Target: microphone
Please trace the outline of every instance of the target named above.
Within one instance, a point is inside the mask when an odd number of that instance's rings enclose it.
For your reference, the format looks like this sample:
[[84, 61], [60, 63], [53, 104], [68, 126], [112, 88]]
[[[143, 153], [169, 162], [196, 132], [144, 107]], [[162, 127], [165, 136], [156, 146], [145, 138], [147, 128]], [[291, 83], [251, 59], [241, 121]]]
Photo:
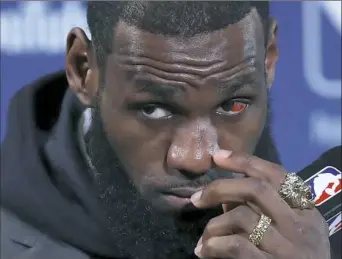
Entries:
[[342, 200], [341, 187], [342, 183], [341, 178], [342, 165], [341, 156], [342, 146], [337, 146], [327, 151], [311, 164], [297, 173], [311, 188], [316, 207], [325, 219], [329, 227], [329, 236], [332, 253], [332, 258], [341, 258], [341, 206]]
[[342, 167], [341, 154], [342, 148], [340, 145], [329, 150], [324, 153], [316, 160], [311, 164], [297, 173], [311, 188], [316, 207], [321, 213], [326, 220], [328, 220], [332, 217], [341, 212], [341, 175]]

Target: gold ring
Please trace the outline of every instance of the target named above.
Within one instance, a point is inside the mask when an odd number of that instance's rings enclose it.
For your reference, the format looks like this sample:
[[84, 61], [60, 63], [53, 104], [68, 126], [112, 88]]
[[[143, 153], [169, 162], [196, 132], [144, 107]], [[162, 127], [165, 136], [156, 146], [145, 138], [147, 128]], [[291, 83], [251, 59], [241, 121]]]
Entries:
[[271, 223], [272, 219], [263, 214], [262, 214], [260, 219], [258, 223], [254, 229], [253, 229], [251, 234], [249, 236], [249, 241], [256, 246], [259, 246], [261, 242]]
[[285, 179], [279, 190], [279, 194], [291, 208], [302, 209], [313, 209], [315, 206], [312, 193], [310, 186], [303, 181], [296, 173], [288, 173], [285, 177]]

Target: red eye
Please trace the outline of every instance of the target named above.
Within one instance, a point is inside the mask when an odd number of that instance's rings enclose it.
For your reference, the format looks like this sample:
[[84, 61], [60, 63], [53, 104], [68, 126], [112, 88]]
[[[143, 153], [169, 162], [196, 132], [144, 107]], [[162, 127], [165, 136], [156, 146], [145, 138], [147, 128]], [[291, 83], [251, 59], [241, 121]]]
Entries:
[[236, 113], [242, 112], [245, 108], [246, 110], [247, 105], [246, 103], [236, 102], [234, 102], [231, 109], [231, 112]]
[[249, 104], [244, 102], [238, 101], [230, 101], [225, 103], [218, 108], [218, 112], [221, 114], [232, 115], [236, 115], [242, 112], [247, 109], [248, 105]]

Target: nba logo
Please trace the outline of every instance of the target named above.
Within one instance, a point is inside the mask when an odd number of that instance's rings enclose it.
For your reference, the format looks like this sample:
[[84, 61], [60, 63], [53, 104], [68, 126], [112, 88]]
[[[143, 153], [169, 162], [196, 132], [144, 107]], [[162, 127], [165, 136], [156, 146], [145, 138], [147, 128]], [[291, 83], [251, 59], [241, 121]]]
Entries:
[[307, 178], [306, 183], [310, 185], [313, 196], [316, 206], [320, 206], [321, 205], [336, 195], [341, 192], [341, 171], [332, 166], [328, 166], [323, 169], [308, 179]]
[[329, 236], [331, 236], [337, 232], [341, 230], [342, 226], [341, 221], [341, 212], [339, 212], [339, 213], [328, 220], [327, 221], [329, 228]]

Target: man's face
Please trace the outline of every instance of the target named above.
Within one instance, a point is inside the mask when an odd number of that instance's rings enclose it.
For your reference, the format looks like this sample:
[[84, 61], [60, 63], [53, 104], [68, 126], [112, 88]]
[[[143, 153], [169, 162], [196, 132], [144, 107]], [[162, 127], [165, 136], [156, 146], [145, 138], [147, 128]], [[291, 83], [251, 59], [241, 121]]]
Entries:
[[217, 170], [212, 160], [212, 155], [218, 148], [253, 153], [265, 125], [267, 116], [267, 89], [265, 75], [265, 55], [264, 34], [261, 22], [254, 11], [239, 23], [221, 30], [190, 38], [168, 37], [149, 33], [120, 22], [115, 29], [113, 53], [108, 56], [104, 73], [104, 83], [98, 105], [99, 111], [106, 137], [132, 182], [142, 197], [150, 202], [157, 209], [170, 212], [177, 212], [187, 207], [191, 194], [214, 179], [231, 177], [231, 173]]
[[84, 138], [88, 155], [91, 161], [90, 171], [93, 177], [103, 211], [108, 220], [107, 225], [111, 231], [116, 254], [124, 257], [144, 259], [151, 258], [192, 258], [193, 250], [208, 221], [222, 213], [221, 207], [200, 211], [191, 205], [189, 198], [195, 191], [216, 179], [238, 177], [234, 173], [221, 170], [213, 164], [212, 155], [219, 148], [250, 153], [254, 152], [257, 144], [263, 143], [267, 153], [272, 145], [266, 124], [268, 116], [268, 85], [272, 82], [277, 55], [275, 32], [271, 34], [270, 41], [265, 49], [263, 28], [258, 13], [254, 10], [240, 22], [221, 30], [194, 37], [167, 37], [146, 32], [121, 22], [115, 28], [113, 52], [108, 56], [104, 68], [97, 66], [94, 51], [89, 48], [90, 43], [82, 30], [76, 28], [69, 34], [66, 72], [70, 86], [85, 105], [92, 105], [92, 125]]

